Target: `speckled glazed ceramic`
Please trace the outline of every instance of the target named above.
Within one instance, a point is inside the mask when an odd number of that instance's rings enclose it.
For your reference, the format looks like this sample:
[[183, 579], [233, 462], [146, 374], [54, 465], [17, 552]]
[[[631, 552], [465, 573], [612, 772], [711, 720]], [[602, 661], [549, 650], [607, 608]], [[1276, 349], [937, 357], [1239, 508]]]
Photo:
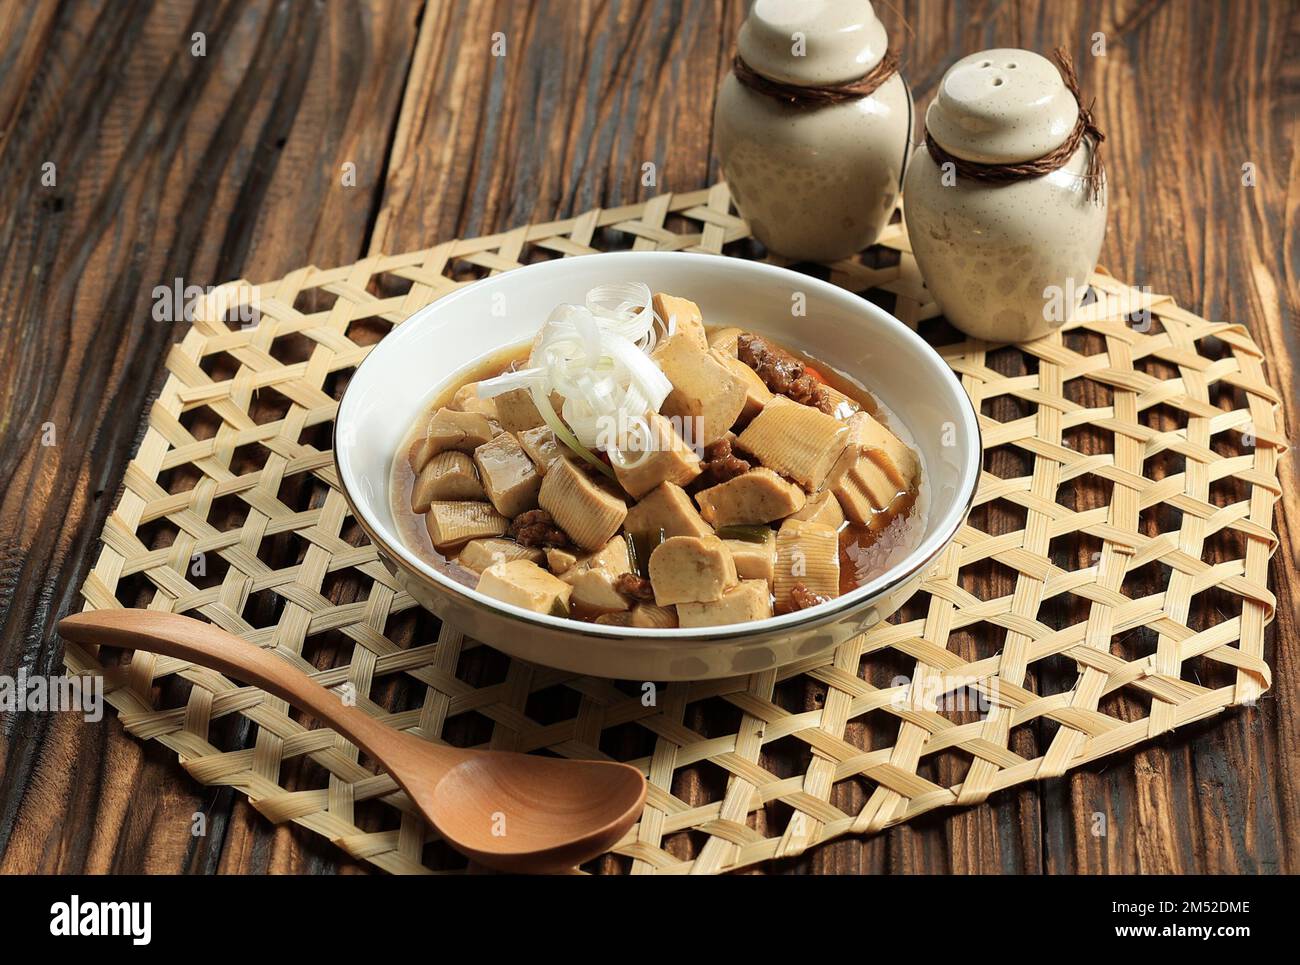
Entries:
[[[910, 147], [913, 113], [912, 98], [900, 74], [893, 75], [870, 96], [847, 102], [810, 108], [796, 108], [746, 87], [731, 73], [724, 81], [715, 109], [714, 129], [723, 169], [736, 203], [758, 239], [773, 252], [792, 259], [829, 261], [847, 257], [874, 242], [896, 204]], [[868, 0], [756, 0], [738, 36], [737, 52], [754, 71], [772, 80], [800, 86], [846, 83], [860, 78], [877, 65], [887, 49], [887, 37]]]
[[[910, 242], [924, 280], [947, 318], [968, 335], [995, 342], [1019, 342], [1041, 337], [1068, 320], [1083, 297], [1104, 237], [1106, 218], [1105, 193], [1095, 202], [1084, 178], [1091, 148], [1085, 140], [1066, 165], [1043, 177], [1001, 185], [984, 184], [942, 171], [923, 144], [914, 152], [905, 182], [905, 216]], [[1078, 106], [1053, 63], [1030, 51], [994, 48], [961, 59], [948, 70], [926, 115], [928, 131], [946, 152], [966, 160], [994, 164], [1032, 161], [1063, 144], [1077, 121]]]

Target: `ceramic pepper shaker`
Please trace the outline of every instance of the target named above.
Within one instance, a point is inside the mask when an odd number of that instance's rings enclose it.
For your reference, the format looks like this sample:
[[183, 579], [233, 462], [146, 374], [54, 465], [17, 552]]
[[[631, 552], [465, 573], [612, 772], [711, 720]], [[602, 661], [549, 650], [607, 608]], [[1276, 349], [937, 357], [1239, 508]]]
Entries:
[[722, 85], [715, 108], [714, 129], [724, 172], [739, 211], [748, 220], [754, 235], [772, 252], [796, 260], [832, 261], [847, 257], [873, 243], [895, 207], [910, 149], [913, 105], [882, 26], [868, 0], [756, 0], [740, 30], [733, 69]]
[[1098, 151], [1102, 136], [1079, 100], [1073, 69], [1063, 52], [1057, 54], [1061, 69], [1035, 52], [994, 48], [962, 58], [946, 72], [925, 119], [925, 141], [915, 150], [905, 182], [904, 211], [911, 246], [925, 283], [950, 323], [971, 336], [994, 342], [1016, 342], [1041, 337], [1070, 318], [1083, 298], [1102, 243], [1106, 222], [1105, 182]]

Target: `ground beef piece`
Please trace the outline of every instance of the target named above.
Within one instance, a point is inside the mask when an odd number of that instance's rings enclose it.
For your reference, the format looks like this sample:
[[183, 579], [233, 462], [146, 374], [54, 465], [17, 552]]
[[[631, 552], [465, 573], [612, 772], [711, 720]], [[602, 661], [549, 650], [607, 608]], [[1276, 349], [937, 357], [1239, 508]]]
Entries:
[[525, 547], [561, 548], [570, 545], [570, 541], [566, 533], [556, 525], [549, 513], [541, 509], [534, 509], [522, 513], [513, 519], [508, 528], [507, 535]]
[[771, 391], [784, 395], [789, 389], [793, 381], [804, 375], [804, 366], [797, 359], [779, 354], [761, 337], [748, 333], [742, 333], [737, 339], [737, 353], [739, 360], [754, 370], [760, 377]]
[[802, 404], [819, 408], [820, 403], [825, 395], [819, 383], [807, 375], [803, 375], [792, 382], [787, 395], [793, 400]]
[[654, 603], [654, 594], [650, 580], [630, 572], [619, 574], [614, 587], [617, 591], [639, 602], [648, 603]]
[[812, 404], [818, 409], [826, 414], [838, 417], [838, 410], [840, 402], [827, 391], [824, 385], [819, 386], [816, 400]]
[[818, 381], [807, 374], [803, 363], [792, 355], [772, 346], [760, 337], [749, 333], [742, 333], [737, 340], [737, 353], [739, 360], [754, 370], [771, 392], [787, 396], [794, 401], [829, 412], [833, 405], [823, 387]]
[[705, 448], [701, 475], [697, 482], [697, 488], [705, 488], [725, 482], [752, 469], [751, 463], [735, 455], [730, 441], [724, 438]]
[[802, 610], [829, 601], [831, 597], [814, 592], [801, 582], [796, 582], [791, 590], [791, 604], [793, 610]]

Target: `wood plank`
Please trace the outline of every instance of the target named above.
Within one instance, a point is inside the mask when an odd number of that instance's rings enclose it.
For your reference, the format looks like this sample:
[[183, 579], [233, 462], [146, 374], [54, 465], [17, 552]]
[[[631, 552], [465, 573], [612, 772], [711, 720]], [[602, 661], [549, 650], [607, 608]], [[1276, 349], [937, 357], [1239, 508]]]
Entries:
[[[182, 326], [148, 322], [154, 284], [272, 278], [303, 264], [342, 265], [366, 253], [395, 252], [704, 186], [720, 173], [711, 149], [711, 106], [746, 5], [737, 0], [693, 4], [431, 0], [426, 3], [122, 5], [81, 0], [63, 5], [8, 5], [0, 15], [0, 158], [17, 176], [0, 180], [0, 562], [0, 672], [59, 667], [49, 623], [71, 607], [136, 437], [137, 420], [157, 386], [162, 356]], [[1300, 106], [1300, 9], [1284, 4], [905, 2], [876, 6], [902, 51], [903, 71], [923, 112], [949, 62], [988, 45], [1072, 50], [1085, 91], [1096, 95], [1113, 195], [1103, 265], [1203, 315], [1247, 324], [1292, 415], [1300, 410], [1297, 223], [1300, 162], [1294, 119]], [[1297, 722], [1285, 688], [1300, 655], [1298, 451], [1282, 463], [1281, 542], [1272, 568], [1279, 614], [1267, 637], [1278, 680], [1257, 709], [1194, 724], [1141, 749], [966, 811], [931, 815], [868, 840], [842, 840], [760, 869], [768, 873], [1300, 871]], [[195, 786], [161, 746], [128, 739], [118, 723], [22, 715], [0, 734], [0, 870], [357, 871], [335, 848], [303, 831], [271, 828], [235, 794]], [[682, 793], [716, 797], [717, 775], [703, 772], [688, 777]], [[1041, 730], [1015, 735], [1019, 753], [1041, 752], [1050, 736]], [[812, 710], [819, 689], [803, 685], [781, 699]], [[990, 572], [980, 592], [1010, 593], [1008, 576]], [[831, 801], [853, 812], [860, 791], [844, 786]], [[208, 814], [207, 838], [188, 835], [194, 811]], [[207, 34], [207, 58], [189, 55], [193, 31]], [[763, 762], [774, 769], [795, 766], [782, 746]], [[44, 161], [57, 164], [58, 186], [40, 186]], [[708, 708], [690, 707], [683, 723], [703, 728]], [[356, 188], [341, 184], [342, 164], [357, 164]], [[54, 423], [58, 445], [40, 446], [44, 424]], [[495, 31], [504, 33], [506, 56], [491, 55]], [[1095, 33], [1105, 34], [1106, 56], [1091, 56]], [[1254, 164], [1255, 185], [1242, 184], [1243, 164]]]
[[[669, 5], [574, 2], [480, 4], [464, 0], [431, 0], [427, 7], [411, 83], [388, 174], [388, 183], [370, 251], [390, 253], [426, 246], [451, 237], [470, 237], [576, 214], [591, 208], [641, 201], [664, 192], [704, 187], [718, 171], [710, 156], [711, 103], [744, 8], [739, 2], [699, 4], [688, 17], [675, 17]], [[492, 55], [493, 33], [504, 34], [505, 56]], [[653, 184], [642, 184], [646, 163], [655, 165]]]
[[[6, 360], [0, 385], [0, 478], [0, 667], [46, 673], [58, 670], [61, 653], [49, 624], [72, 607], [138, 433], [138, 418], [159, 384], [162, 358], [184, 325], [151, 321], [155, 284], [207, 285], [249, 274], [272, 276], [302, 264], [348, 262], [363, 254], [421, 8], [415, 3], [338, 4], [208, 3], [117, 4], [107, 2], [60, 5], [52, 21], [10, 22], [3, 42], [5, 135], [0, 150], [7, 176], [0, 187], [0, 357]], [[66, 716], [27, 714], [6, 725], [0, 787], [0, 871], [322, 870], [346, 865], [328, 842], [270, 826], [233, 794], [200, 787], [183, 776], [165, 748], [128, 739], [116, 719], [90, 727]], [[197, 840], [189, 834], [190, 815], [205, 811], [209, 834]], [[347, 160], [357, 165], [356, 188], [343, 188], [339, 171]], [[41, 164], [55, 162], [57, 185], [41, 187]], [[206, 57], [192, 56], [193, 34], [206, 36]], [[41, 446], [44, 425], [52, 424], [58, 445]]]
[[[1055, 6], [1044, 9], [1043, 48], [1052, 36], [1071, 39], [1084, 90], [1098, 95], [1097, 111], [1108, 137], [1104, 153], [1112, 184], [1111, 221], [1101, 260], [1114, 275], [1174, 296], [1181, 304], [1208, 318], [1241, 321], [1283, 369], [1269, 372], [1274, 386], [1295, 386], [1285, 371], [1300, 345], [1294, 327], [1286, 334], [1260, 305], [1276, 305], [1276, 289], [1261, 298], [1260, 281], [1293, 276], [1276, 235], [1286, 219], [1286, 194], [1295, 190], [1294, 171], [1276, 168], [1277, 159], [1295, 158], [1294, 125], [1277, 124], [1280, 105], [1296, 103], [1297, 88], [1283, 57], [1287, 35], [1295, 36], [1295, 12], [1262, 4], [1232, 9], [1176, 5], [1117, 4], [1065, 19]], [[1255, 709], [1177, 731], [1151, 747], [1089, 768], [1044, 788], [1045, 871], [1217, 873], [1277, 871], [1295, 867], [1296, 856], [1277, 826], [1297, 815], [1293, 783], [1265, 763], [1266, 747], [1291, 747], [1286, 768], [1294, 767], [1295, 727], [1274, 691]], [[1278, 555], [1279, 620], [1270, 631], [1280, 666], [1287, 658], [1281, 648], [1294, 648], [1295, 556]], [[1106, 35], [1106, 57], [1088, 56], [1088, 40], [1096, 31]], [[1256, 188], [1242, 185], [1242, 165], [1254, 162], [1260, 180]], [[1279, 505], [1284, 544], [1295, 512]]]

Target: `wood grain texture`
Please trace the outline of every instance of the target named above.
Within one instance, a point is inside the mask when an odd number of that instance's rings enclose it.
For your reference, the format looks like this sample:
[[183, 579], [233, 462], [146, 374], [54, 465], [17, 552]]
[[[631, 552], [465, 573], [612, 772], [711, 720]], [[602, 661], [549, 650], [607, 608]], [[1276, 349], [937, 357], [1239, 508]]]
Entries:
[[[60, 657], [52, 622], [71, 610], [178, 325], [151, 321], [154, 286], [272, 278], [302, 264], [344, 264], [368, 252], [393, 252], [701, 186], [720, 175], [711, 146], [711, 106], [745, 8], [743, 2], [509, 2], [434, 0], [424, 3], [14, 3], [0, 11], [0, 445], [0, 673], [57, 671]], [[923, 111], [948, 63], [983, 46], [1066, 47], [1075, 55], [1084, 92], [1096, 96], [1113, 196], [1102, 262], [1115, 276], [1168, 293], [1204, 317], [1245, 323], [1263, 349], [1295, 435], [1300, 373], [1300, 151], [1300, 6], [1288, 2], [924, 2], [876, 5], [902, 52], [903, 73]], [[1257, 708], [1188, 727], [1146, 748], [963, 811], [933, 815], [867, 840], [840, 840], [762, 870], [773, 872], [1300, 872], [1300, 752], [1293, 683], [1300, 659], [1298, 450], [1283, 461], [1274, 582], [1279, 604], [1267, 646], [1277, 683]], [[139, 745], [114, 720], [88, 725], [69, 715], [21, 714], [0, 718], [0, 871], [350, 872], [360, 870], [322, 839], [265, 822], [234, 794], [196, 786], [159, 745]], [[207, 835], [189, 834], [194, 812], [207, 815]], [[205, 34], [206, 57], [191, 55], [194, 32]], [[44, 162], [56, 164], [57, 184], [41, 184]], [[504, 34], [506, 56], [492, 56], [493, 32]], [[1011, 581], [991, 573], [992, 587], [1008, 593]], [[347, 163], [356, 164], [355, 187], [341, 179]], [[1092, 55], [1096, 34], [1104, 35], [1105, 57]], [[815, 707], [815, 692], [789, 696]]]

